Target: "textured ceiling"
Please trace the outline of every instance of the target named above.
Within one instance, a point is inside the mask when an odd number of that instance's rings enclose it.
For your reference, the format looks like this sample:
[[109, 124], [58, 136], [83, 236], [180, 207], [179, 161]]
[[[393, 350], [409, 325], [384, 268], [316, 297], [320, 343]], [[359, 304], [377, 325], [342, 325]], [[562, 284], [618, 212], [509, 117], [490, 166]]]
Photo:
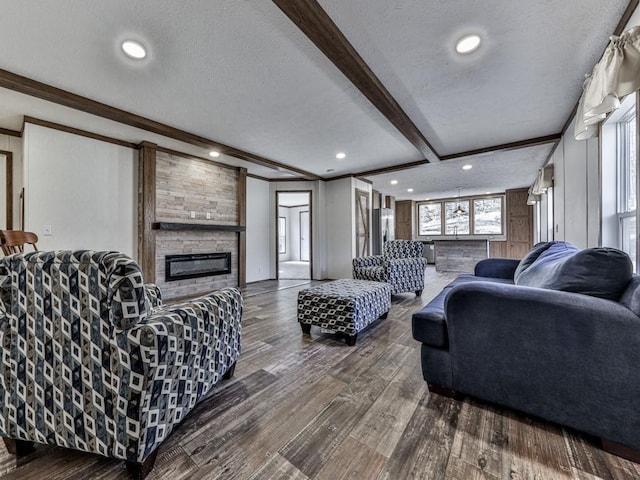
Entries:
[[[539, 168], [543, 167], [553, 147], [552, 143], [527, 148], [476, 155], [453, 160], [449, 160], [390, 173], [368, 177], [373, 183], [373, 188], [388, 195], [392, 195], [398, 200], [425, 200], [429, 199], [455, 197], [458, 193], [457, 187], [460, 187], [460, 196], [480, 195], [499, 192], [513, 188], [530, 187], [534, 182]], [[463, 165], [472, 165], [472, 170], [462, 170]], [[391, 180], [398, 180], [396, 185], [391, 184]], [[413, 188], [414, 192], [407, 192], [408, 188]]]
[[[485, 0], [481, 2], [465, 0], [434, 1], [414, 0], [379, 1], [359, 0], [320, 0], [321, 4], [431, 143], [440, 155], [455, 153], [558, 133], [562, 128], [580, 95], [584, 76], [598, 60], [627, 5], [627, 0], [542, 0], [523, 1]], [[466, 56], [455, 54], [455, 41], [465, 34], [478, 32], [483, 38], [483, 45], [475, 54]]]
[[[257, 0], [222, 2], [191, 0], [188, 4], [169, 0], [67, 0], [52, 2], [10, 2], [0, 17], [0, 68], [324, 177], [359, 172], [421, 160], [423, 156], [413, 147], [272, 2]], [[579, 97], [583, 76], [597, 61], [629, 0], [531, 0], [523, 3], [506, 0], [465, 1], [407, 0], [319, 0], [321, 5], [436, 150], [442, 155], [559, 133]], [[0, 127], [19, 129], [24, 114], [133, 141], [147, 140], [202, 156], [207, 152], [87, 114], [74, 114], [69, 109], [0, 89]], [[497, 153], [494, 163], [504, 162], [502, 172], [534, 178], [542, 158], [513, 151]], [[453, 53], [454, 42], [463, 32], [480, 31], [485, 41], [476, 55], [461, 57]], [[124, 58], [117, 47], [127, 37], [139, 39], [150, 48], [149, 58], [139, 63]], [[442, 182], [456, 182], [458, 172], [452, 160], [418, 167], [432, 177], [442, 174]], [[250, 173], [275, 179], [289, 174], [223, 156], [220, 161], [249, 167]], [[495, 176], [495, 189], [503, 190], [523, 182]], [[348, 153], [345, 160], [335, 160], [338, 150]], [[457, 184], [436, 187], [442, 191], [454, 189]], [[478, 168], [469, 177], [481, 179]]]

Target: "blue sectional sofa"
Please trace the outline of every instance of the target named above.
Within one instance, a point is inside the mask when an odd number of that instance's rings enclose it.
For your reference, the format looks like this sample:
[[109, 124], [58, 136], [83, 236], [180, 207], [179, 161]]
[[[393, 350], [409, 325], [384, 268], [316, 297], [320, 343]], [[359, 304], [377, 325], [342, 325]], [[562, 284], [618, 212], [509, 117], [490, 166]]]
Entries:
[[515, 409], [600, 437], [609, 449], [640, 450], [640, 288], [640, 277], [632, 274], [632, 262], [624, 252], [608, 248], [578, 249], [564, 242], [549, 242], [536, 245], [523, 260], [487, 259], [476, 264], [474, 275], [463, 273], [412, 318], [413, 337], [421, 343], [421, 360], [424, 379], [438, 392], [466, 394]]

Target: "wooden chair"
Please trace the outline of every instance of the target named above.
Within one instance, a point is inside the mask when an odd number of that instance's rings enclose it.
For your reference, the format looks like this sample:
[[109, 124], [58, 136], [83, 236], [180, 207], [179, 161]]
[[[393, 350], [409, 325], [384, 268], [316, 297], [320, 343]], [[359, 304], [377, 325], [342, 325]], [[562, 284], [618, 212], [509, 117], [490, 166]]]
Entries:
[[33, 247], [35, 251], [38, 251], [36, 244], [39, 239], [35, 233], [16, 230], [0, 230], [0, 245], [4, 254], [7, 255], [24, 252], [24, 248], [25, 244], [29, 244]]

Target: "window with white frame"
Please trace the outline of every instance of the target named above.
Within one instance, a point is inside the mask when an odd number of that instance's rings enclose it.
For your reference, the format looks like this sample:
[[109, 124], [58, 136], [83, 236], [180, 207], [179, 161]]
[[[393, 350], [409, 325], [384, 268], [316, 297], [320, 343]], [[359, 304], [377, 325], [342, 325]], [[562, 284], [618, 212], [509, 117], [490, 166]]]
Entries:
[[637, 158], [636, 154], [637, 142], [637, 128], [636, 111], [635, 106], [628, 110], [616, 124], [617, 190], [618, 197], [619, 243], [620, 249], [628, 253], [634, 264], [635, 271], [637, 255], [636, 248], [637, 243], [636, 238], [637, 233], [636, 222], [637, 190]]
[[457, 198], [426, 201], [416, 203], [418, 237], [474, 236], [499, 236], [504, 234], [504, 195], [492, 195], [461, 199]]
[[438, 236], [442, 234], [442, 204], [439, 202], [435, 203], [424, 203], [418, 204], [418, 236]]
[[451, 201], [445, 202], [445, 235], [454, 235], [456, 236], [469, 234], [470, 217], [469, 208], [469, 200], [463, 200], [461, 201]]
[[502, 197], [495, 197], [493, 198], [486, 198], [474, 199], [473, 203], [474, 225], [474, 234], [479, 234], [500, 235], [503, 233], [502, 204]]

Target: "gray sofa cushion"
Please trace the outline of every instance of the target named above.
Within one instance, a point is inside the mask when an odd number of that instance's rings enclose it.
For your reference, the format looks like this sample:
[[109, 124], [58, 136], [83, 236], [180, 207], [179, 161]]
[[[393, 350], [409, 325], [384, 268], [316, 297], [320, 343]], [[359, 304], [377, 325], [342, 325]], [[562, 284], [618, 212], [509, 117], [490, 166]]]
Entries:
[[617, 301], [624, 291], [632, 277], [633, 267], [631, 261], [626, 253], [616, 249], [602, 247], [580, 250], [566, 243], [559, 242], [552, 245], [539, 255], [537, 260], [517, 277], [515, 284], [520, 285], [572, 292]]

